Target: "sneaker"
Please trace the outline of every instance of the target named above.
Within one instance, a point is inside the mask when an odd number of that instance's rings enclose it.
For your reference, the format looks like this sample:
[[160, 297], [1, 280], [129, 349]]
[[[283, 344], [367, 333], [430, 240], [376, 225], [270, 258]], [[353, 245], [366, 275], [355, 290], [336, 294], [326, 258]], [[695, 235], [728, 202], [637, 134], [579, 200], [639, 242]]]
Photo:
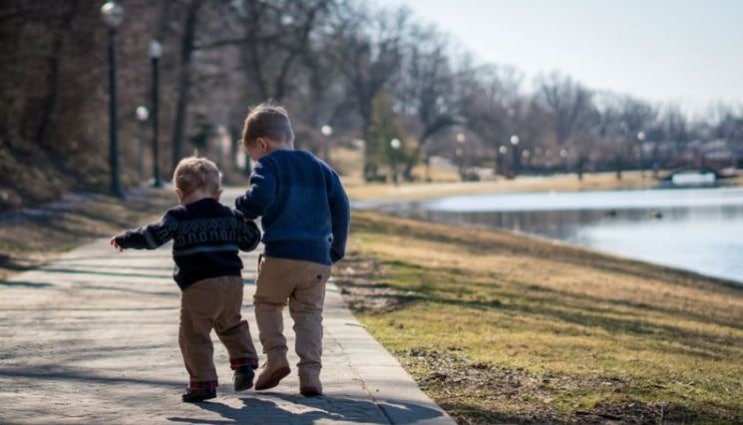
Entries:
[[205, 400], [212, 399], [216, 397], [216, 389], [194, 388], [188, 388], [186, 392], [182, 396], [182, 401], [191, 403], [200, 402]]
[[255, 374], [253, 366], [245, 365], [235, 370], [233, 376], [233, 382], [235, 391], [243, 391], [249, 389], [253, 386], [253, 382]]
[[290, 368], [286, 359], [276, 358], [270, 359], [264, 364], [255, 384], [255, 390], [263, 390], [272, 388], [277, 386], [282, 379], [290, 373]]

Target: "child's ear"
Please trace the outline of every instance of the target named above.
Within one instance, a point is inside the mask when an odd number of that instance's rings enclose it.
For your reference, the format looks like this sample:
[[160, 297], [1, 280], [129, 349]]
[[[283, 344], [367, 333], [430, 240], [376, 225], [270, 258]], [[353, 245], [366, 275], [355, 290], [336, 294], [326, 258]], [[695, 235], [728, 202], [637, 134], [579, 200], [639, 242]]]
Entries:
[[265, 138], [261, 137], [256, 138], [256, 142], [261, 152], [265, 152], [268, 151], [269, 146], [268, 142]]
[[180, 189], [176, 187], [174, 190], [179, 200], [183, 198], [183, 193]]
[[218, 201], [219, 201], [221, 196], [223, 192], [223, 190], [224, 189], [220, 188], [216, 190], [214, 194], [214, 198]]

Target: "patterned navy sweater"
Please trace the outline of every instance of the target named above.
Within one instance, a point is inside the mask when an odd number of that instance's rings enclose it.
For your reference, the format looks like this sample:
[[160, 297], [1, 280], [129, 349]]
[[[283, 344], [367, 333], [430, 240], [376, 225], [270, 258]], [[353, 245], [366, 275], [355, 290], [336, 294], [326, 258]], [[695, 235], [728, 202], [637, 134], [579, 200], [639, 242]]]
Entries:
[[329, 265], [339, 260], [344, 256], [350, 221], [349, 201], [336, 172], [328, 165], [308, 152], [293, 150], [277, 150], [259, 160], [256, 165], [250, 178], [250, 189], [236, 200], [236, 208], [251, 219], [260, 217], [264, 233], [265, 254], [270, 257], [309, 261]]
[[127, 231], [115, 237], [117, 244], [123, 248], [146, 249], [154, 249], [173, 239], [173, 256], [175, 263], [174, 278], [183, 291], [191, 284], [204, 279], [222, 276], [241, 276], [242, 262], [239, 257], [238, 250], [249, 251], [256, 247], [260, 239], [260, 232], [253, 222], [245, 220], [242, 214], [223, 205], [213, 198], [206, 198], [189, 204], [170, 209], [159, 222], [147, 225], [137, 229]]

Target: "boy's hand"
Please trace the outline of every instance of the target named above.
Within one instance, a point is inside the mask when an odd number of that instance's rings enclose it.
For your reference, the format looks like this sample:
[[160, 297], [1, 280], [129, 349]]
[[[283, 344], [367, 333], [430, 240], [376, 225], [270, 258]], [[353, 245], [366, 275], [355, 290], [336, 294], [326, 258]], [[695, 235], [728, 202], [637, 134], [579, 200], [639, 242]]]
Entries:
[[110, 245], [119, 251], [123, 251], [123, 249], [116, 241], [116, 236], [115, 236], [110, 239]]

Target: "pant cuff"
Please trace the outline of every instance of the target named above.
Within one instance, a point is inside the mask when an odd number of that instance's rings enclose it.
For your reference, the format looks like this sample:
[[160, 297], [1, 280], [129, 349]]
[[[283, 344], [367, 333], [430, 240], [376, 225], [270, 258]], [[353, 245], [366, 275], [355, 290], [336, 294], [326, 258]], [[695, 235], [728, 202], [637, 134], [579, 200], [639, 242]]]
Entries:
[[236, 358], [230, 359], [230, 366], [232, 370], [236, 370], [243, 366], [250, 366], [255, 369], [258, 367], [258, 359], [253, 358], [242, 357], [244, 358]]
[[214, 390], [218, 387], [218, 383], [217, 379], [212, 381], [190, 381], [188, 389], [203, 389]]

